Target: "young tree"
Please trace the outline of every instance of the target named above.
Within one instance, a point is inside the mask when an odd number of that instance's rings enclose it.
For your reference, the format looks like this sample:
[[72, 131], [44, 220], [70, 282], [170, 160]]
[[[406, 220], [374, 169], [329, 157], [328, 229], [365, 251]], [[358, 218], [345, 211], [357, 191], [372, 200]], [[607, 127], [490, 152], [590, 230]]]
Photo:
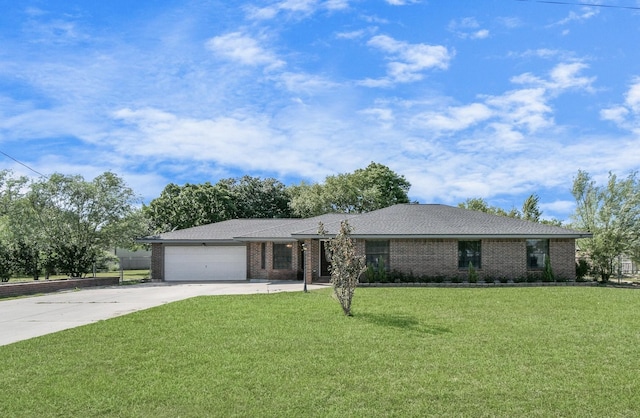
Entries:
[[[357, 255], [354, 243], [350, 236], [352, 229], [346, 220], [341, 222], [339, 231], [334, 237], [327, 241], [325, 246], [327, 253], [327, 257], [331, 263], [330, 267], [331, 279], [335, 295], [340, 303], [345, 315], [351, 316], [351, 308], [353, 296], [358, 283], [358, 278], [366, 269], [365, 257]], [[324, 225], [320, 222], [318, 233], [324, 236], [328, 235]]]
[[633, 255], [640, 250], [640, 183], [635, 172], [630, 174], [624, 179], [618, 179], [615, 174], [609, 173], [608, 181], [606, 186], [598, 186], [587, 172], [580, 170], [574, 179], [572, 193], [576, 201], [576, 208], [573, 216], [575, 228], [590, 231], [593, 235], [592, 239], [581, 240], [579, 244], [580, 248], [588, 253], [593, 269], [599, 274], [602, 281], [607, 282], [615, 270], [615, 266], [618, 256], [625, 254]]

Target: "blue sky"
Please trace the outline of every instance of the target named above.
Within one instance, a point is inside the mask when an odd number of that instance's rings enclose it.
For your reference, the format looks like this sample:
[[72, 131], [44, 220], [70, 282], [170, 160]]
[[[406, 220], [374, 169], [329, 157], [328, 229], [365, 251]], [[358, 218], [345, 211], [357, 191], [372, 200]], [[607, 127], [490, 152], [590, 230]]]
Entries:
[[[474, 196], [504, 208], [519, 207], [529, 194], [538, 193], [545, 216], [566, 219], [573, 210], [572, 179], [581, 168], [603, 182], [609, 170], [622, 176], [640, 167], [640, 13], [638, 0], [602, 0], [595, 6], [511, 0], [416, 0], [150, 1], [0, 0], [0, 150], [41, 173], [82, 174], [87, 180], [109, 169], [121, 176], [146, 201], [157, 197], [167, 183], [198, 183], [245, 175], [274, 177], [288, 185], [304, 181], [321, 182], [326, 176], [366, 167], [372, 160], [386, 165], [412, 182], [411, 198], [423, 203], [456, 204]], [[31, 176], [37, 175], [2, 154], [0, 167]]]

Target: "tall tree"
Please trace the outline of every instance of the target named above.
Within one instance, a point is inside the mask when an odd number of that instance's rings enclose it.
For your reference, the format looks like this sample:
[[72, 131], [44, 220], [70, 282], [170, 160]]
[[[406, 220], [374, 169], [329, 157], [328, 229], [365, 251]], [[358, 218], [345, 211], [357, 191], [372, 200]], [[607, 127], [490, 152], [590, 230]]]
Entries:
[[384, 165], [373, 162], [364, 169], [358, 169], [351, 173], [340, 174], [326, 177], [324, 184], [302, 184], [291, 188], [291, 206], [295, 214], [302, 217], [313, 216], [331, 212], [346, 213], [360, 213], [372, 211], [400, 203], [409, 203], [408, 192], [410, 188], [410, 184], [405, 177], [394, 172]]
[[277, 180], [272, 178], [262, 179], [258, 177], [244, 176], [240, 178], [231, 178], [222, 180], [217, 184], [225, 184], [229, 189], [234, 202], [235, 208], [234, 218], [284, 218], [291, 217], [291, 210], [289, 205], [290, 199], [284, 184]]
[[572, 193], [576, 201], [576, 208], [573, 216], [574, 226], [578, 229], [587, 230], [593, 234], [593, 238], [579, 241], [579, 245], [581, 249], [587, 252], [592, 265], [592, 269], [597, 272], [603, 282], [607, 282], [615, 270], [616, 263], [619, 256], [625, 254], [631, 255], [636, 254], [640, 251], [640, 183], [635, 172], [630, 174], [624, 179], [618, 179], [615, 174], [609, 173], [607, 184], [599, 187], [587, 172], [580, 170], [574, 179]]
[[133, 240], [147, 232], [148, 228], [137, 206], [139, 202], [133, 191], [115, 174], [107, 172], [96, 177], [93, 181], [87, 182], [80, 176], [67, 176], [57, 173], [46, 179], [42, 179], [33, 183], [26, 197], [31, 210], [23, 212], [21, 221], [30, 225], [30, 239], [41, 243], [40, 250], [46, 254], [47, 261], [71, 276], [78, 277], [89, 271], [101, 252], [119, 246], [128, 246], [133, 244]]
[[522, 219], [531, 221], [535, 222], [539, 222], [541, 217], [542, 213], [539, 208], [539, 198], [536, 194], [532, 194], [527, 198], [523, 204], [522, 211]]
[[294, 216], [305, 218], [327, 213], [332, 212], [332, 207], [329, 201], [324, 194], [324, 189], [323, 185], [316, 183], [310, 183], [302, 182], [298, 185], [289, 186], [287, 191], [290, 196], [290, 207]]
[[31, 264], [32, 260], [25, 259], [26, 254], [20, 254], [20, 250], [27, 251], [27, 245], [25, 242], [25, 236], [26, 226], [20, 221], [21, 205], [27, 185], [28, 179], [22, 176], [16, 178], [10, 170], [0, 170], [0, 277], [3, 281], [7, 281], [14, 272], [21, 270], [24, 264]]
[[468, 198], [465, 202], [459, 203], [458, 207], [465, 209], [487, 213], [502, 216], [517, 218], [521, 216], [517, 209], [513, 208], [508, 212], [499, 207], [494, 206], [490, 206], [486, 200], [481, 198]]
[[499, 207], [489, 205], [486, 200], [479, 198], [470, 198], [463, 202], [458, 204], [458, 207], [462, 208], [496, 215], [509, 217], [553, 225], [561, 226], [562, 222], [555, 220], [547, 220], [541, 219], [542, 212], [539, 208], [539, 196], [535, 194], [532, 194], [524, 201], [521, 212], [515, 208], [513, 208], [508, 212]]
[[232, 193], [227, 184], [221, 183], [214, 185], [208, 182], [201, 184], [187, 184], [181, 186], [171, 183], [166, 186], [159, 197], [151, 201], [149, 205], [143, 207], [143, 212], [150, 222], [153, 232], [160, 233], [178, 229], [182, 229], [230, 219], [234, 216], [236, 210]]

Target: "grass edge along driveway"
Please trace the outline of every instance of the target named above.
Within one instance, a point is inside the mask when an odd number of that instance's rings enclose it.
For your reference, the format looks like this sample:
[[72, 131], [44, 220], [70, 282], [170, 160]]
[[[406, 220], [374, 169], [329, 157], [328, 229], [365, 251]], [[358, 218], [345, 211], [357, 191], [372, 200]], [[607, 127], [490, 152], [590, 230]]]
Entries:
[[198, 297], [34, 339], [0, 347], [1, 416], [153, 416], [157, 417], [236, 416], [635, 416], [640, 415], [640, 292], [631, 289], [568, 288], [443, 289], [427, 288], [373, 288], [356, 290], [353, 317], [344, 317], [329, 289], [307, 293], [286, 293], [266, 295]]

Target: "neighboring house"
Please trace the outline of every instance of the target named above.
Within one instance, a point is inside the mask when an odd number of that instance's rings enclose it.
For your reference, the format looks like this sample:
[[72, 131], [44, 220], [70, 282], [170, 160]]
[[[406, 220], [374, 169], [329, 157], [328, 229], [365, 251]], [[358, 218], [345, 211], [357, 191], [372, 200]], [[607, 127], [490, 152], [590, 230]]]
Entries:
[[329, 233], [337, 233], [341, 220], [347, 220], [353, 228], [352, 236], [355, 240], [359, 253], [366, 256], [367, 263], [376, 265], [383, 262], [386, 269], [415, 275], [449, 277], [466, 277], [470, 262], [482, 278], [518, 278], [541, 273], [548, 257], [555, 275], [567, 279], [575, 279], [575, 239], [591, 237], [588, 233], [444, 205], [422, 204], [401, 204], [362, 214], [328, 214], [306, 219], [235, 219], [152, 236], [139, 240], [152, 246], [151, 279], [165, 281], [202, 281], [268, 279], [301, 280], [304, 273], [308, 282], [329, 279], [329, 267], [324, 250], [324, 239], [316, 232], [321, 221]]

